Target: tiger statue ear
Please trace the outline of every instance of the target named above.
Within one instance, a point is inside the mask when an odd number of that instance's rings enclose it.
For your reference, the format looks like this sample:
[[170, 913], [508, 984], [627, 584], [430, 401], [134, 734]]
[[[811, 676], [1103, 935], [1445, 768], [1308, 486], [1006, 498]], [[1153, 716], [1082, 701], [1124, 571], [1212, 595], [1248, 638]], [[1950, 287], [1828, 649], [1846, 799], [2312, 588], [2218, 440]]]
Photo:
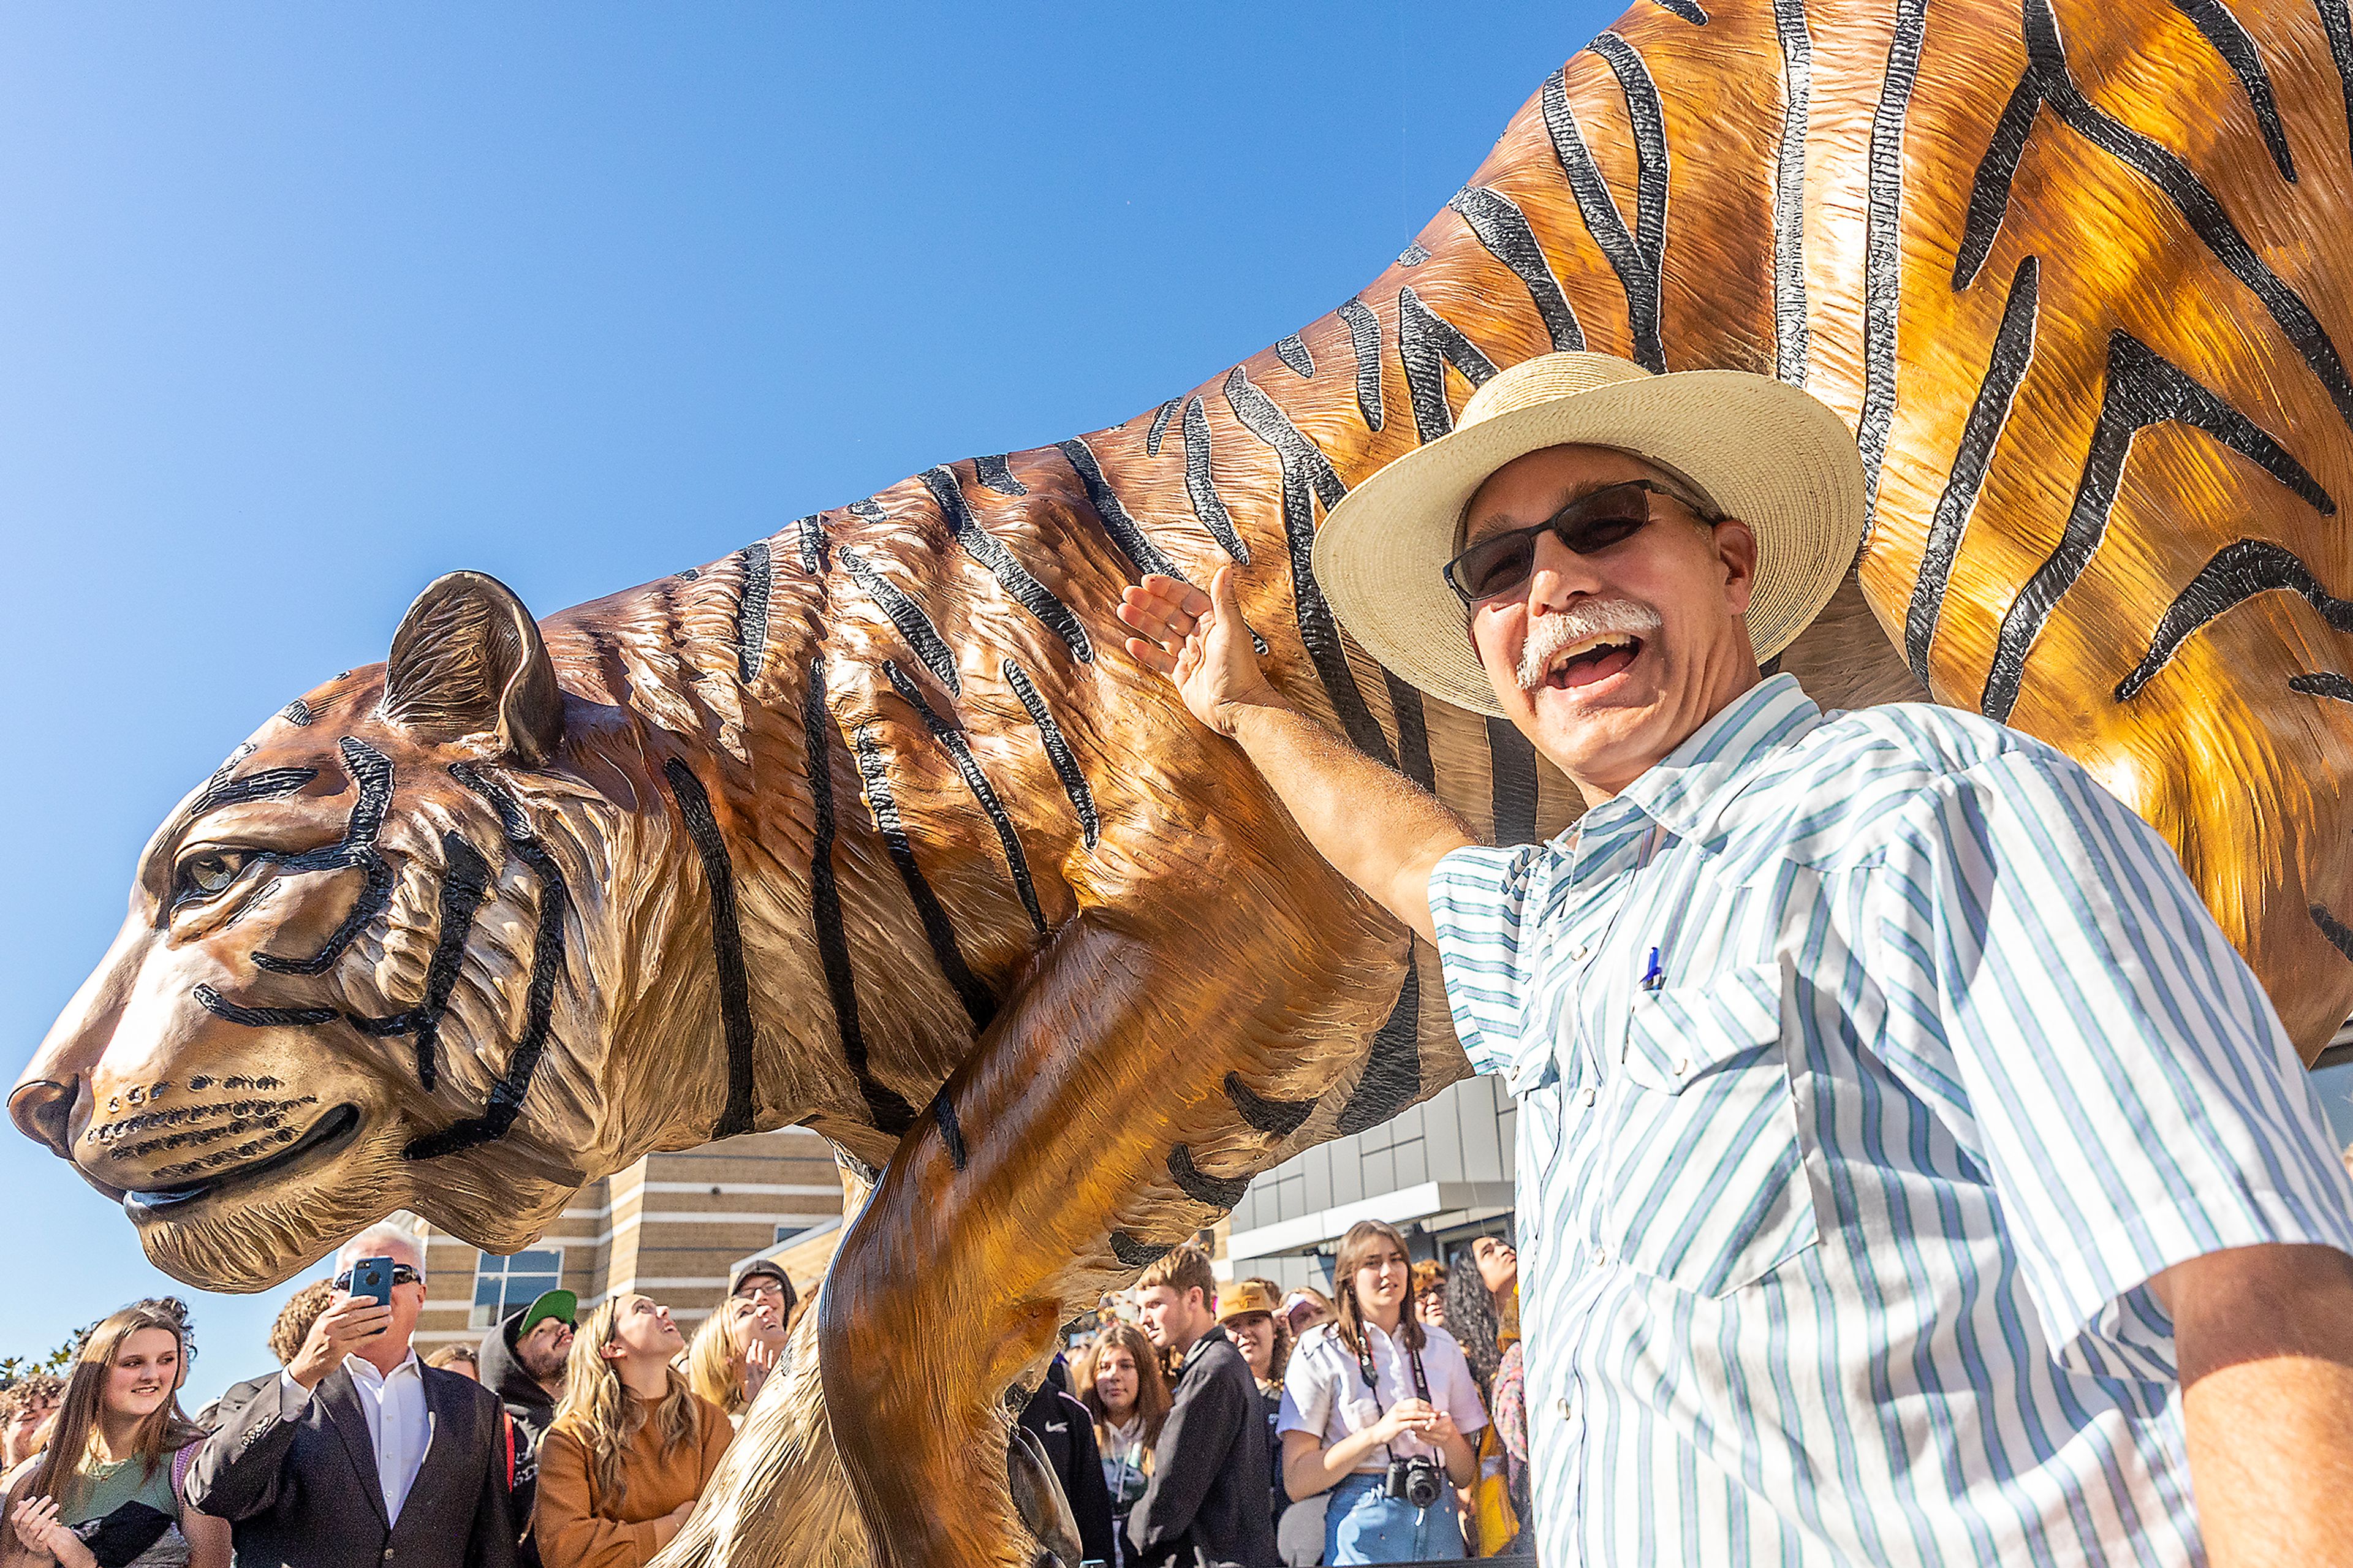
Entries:
[[431, 583], [409, 607], [393, 638], [380, 710], [386, 721], [429, 742], [479, 742], [487, 758], [512, 760], [527, 766], [541, 765], [553, 756], [562, 737], [564, 699], [537, 624], [514, 592], [487, 574], [459, 570]]

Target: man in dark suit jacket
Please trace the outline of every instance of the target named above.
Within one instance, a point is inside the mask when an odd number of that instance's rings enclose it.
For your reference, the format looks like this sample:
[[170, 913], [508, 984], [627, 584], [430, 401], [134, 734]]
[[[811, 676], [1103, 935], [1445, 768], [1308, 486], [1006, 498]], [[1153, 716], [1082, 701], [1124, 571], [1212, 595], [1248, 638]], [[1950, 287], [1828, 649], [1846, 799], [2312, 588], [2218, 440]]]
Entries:
[[1154, 1448], [1154, 1474], [1127, 1521], [1128, 1537], [1145, 1562], [1171, 1562], [1182, 1568], [1272, 1568], [1279, 1562], [1267, 1489], [1271, 1468], [1268, 1428], [1256, 1383], [1242, 1354], [1215, 1319], [1216, 1283], [1207, 1254], [1188, 1243], [1147, 1268], [1137, 1285], [1144, 1331], [1155, 1345], [1181, 1361], [1171, 1406]]
[[[338, 1257], [338, 1294], [287, 1368], [231, 1412], [196, 1455], [187, 1482], [190, 1505], [230, 1521], [239, 1568], [512, 1568], [517, 1531], [509, 1512], [503, 1462], [504, 1415], [496, 1397], [469, 1377], [421, 1366], [409, 1344], [425, 1294], [421, 1249], [406, 1231], [379, 1226], [353, 1239]], [[357, 1258], [387, 1256], [396, 1264], [390, 1304], [351, 1296], [348, 1271]]]

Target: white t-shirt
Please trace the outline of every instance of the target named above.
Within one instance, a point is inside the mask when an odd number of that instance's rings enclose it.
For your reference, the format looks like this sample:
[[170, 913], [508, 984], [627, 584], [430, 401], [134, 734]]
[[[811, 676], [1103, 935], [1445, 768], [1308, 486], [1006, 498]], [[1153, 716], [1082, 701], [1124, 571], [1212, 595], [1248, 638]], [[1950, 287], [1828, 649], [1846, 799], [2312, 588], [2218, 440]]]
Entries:
[[[1309, 1330], [1295, 1348], [1288, 1364], [1277, 1425], [1278, 1434], [1295, 1430], [1315, 1433], [1326, 1447], [1375, 1424], [1401, 1400], [1417, 1396], [1412, 1366], [1402, 1337], [1393, 1338], [1370, 1323], [1364, 1326], [1376, 1380], [1368, 1390], [1359, 1363], [1330, 1323]], [[1459, 1431], [1468, 1438], [1488, 1425], [1474, 1380], [1457, 1342], [1442, 1328], [1424, 1326], [1425, 1343], [1419, 1353], [1431, 1404], [1451, 1416]], [[1402, 1435], [1388, 1447], [1398, 1458], [1419, 1455], [1443, 1459], [1437, 1447], [1412, 1436]], [[1391, 1457], [1377, 1446], [1358, 1460], [1357, 1473], [1381, 1473]]]

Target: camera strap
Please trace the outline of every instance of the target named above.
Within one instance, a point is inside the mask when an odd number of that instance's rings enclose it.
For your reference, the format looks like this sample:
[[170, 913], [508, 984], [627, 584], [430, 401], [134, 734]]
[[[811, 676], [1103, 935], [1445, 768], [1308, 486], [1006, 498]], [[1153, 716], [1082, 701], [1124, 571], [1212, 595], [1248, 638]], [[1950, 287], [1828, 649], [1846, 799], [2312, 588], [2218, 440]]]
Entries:
[[[1376, 1405], [1377, 1420], [1386, 1416], [1386, 1410], [1377, 1390], [1377, 1376], [1370, 1352], [1369, 1329], [1367, 1324], [1358, 1350], [1357, 1366]], [[1434, 1406], [1419, 1352], [1408, 1342], [1407, 1352], [1413, 1377], [1416, 1395], [1424, 1403]], [[1396, 1462], [1392, 1447], [1385, 1442], [1384, 1452], [1391, 1463]], [[1400, 1321], [1399, 1338], [1403, 1333], [1403, 1324]]]

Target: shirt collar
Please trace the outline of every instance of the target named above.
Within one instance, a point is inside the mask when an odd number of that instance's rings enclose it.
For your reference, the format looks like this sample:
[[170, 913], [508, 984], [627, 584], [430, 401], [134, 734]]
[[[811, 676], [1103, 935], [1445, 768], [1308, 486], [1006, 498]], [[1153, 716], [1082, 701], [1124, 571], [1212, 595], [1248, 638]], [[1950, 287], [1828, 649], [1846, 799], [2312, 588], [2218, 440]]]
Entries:
[[1821, 721], [1821, 709], [1803, 692], [1795, 676], [1782, 672], [1759, 682], [1715, 714], [1612, 800], [1595, 809], [1595, 827], [1621, 826], [1639, 812], [1683, 838], [1701, 837], [1743, 777], [1768, 754], [1788, 744]]
[[391, 1381], [406, 1373], [415, 1377], [421, 1383], [421, 1364], [412, 1346], [403, 1361], [396, 1364], [391, 1373], [380, 1374], [373, 1363], [354, 1354], [347, 1354], [345, 1366], [354, 1381], [380, 1387], [389, 1384]]

